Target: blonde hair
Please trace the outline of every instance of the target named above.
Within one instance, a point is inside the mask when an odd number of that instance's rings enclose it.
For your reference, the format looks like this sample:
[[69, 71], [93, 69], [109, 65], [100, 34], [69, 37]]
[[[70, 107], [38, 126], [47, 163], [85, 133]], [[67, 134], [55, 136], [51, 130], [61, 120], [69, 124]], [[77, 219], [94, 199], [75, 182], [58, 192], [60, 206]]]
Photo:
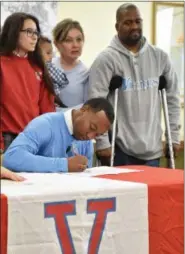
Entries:
[[82, 33], [83, 38], [84, 40], [84, 33], [82, 28], [79, 22], [75, 20], [69, 19], [70, 18], [66, 19], [65, 19], [59, 22], [54, 28], [52, 32], [54, 41], [58, 42], [60, 41], [64, 41], [66, 38], [69, 31], [74, 28], [78, 30]]

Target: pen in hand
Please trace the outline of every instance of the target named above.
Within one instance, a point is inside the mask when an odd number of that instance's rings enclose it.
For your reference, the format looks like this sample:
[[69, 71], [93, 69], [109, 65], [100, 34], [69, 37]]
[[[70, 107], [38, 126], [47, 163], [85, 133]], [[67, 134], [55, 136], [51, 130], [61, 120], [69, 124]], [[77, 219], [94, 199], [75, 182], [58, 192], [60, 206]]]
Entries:
[[76, 144], [72, 143], [71, 148], [71, 150], [75, 156], [78, 155], [79, 155], [78, 148], [77, 149]]
[[[77, 147], [75, 143], [72, 143], [71, 148], [71, 150], [74, 155], [75, 156], [76, 156], [80, 155]], [[86, 165], [86, 168], [88, 168], [88, 162]]]

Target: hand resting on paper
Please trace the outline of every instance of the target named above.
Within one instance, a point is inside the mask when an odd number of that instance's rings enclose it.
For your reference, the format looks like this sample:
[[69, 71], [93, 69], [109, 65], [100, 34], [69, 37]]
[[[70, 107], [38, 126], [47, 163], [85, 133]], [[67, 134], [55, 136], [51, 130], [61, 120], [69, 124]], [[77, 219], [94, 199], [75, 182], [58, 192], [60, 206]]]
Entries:
[[1, 167], [0, 175], [0, 179], [8, 179], [14, 181], [24, 181], [25, 179], [25, 178], [7, 169], [3, 167]]

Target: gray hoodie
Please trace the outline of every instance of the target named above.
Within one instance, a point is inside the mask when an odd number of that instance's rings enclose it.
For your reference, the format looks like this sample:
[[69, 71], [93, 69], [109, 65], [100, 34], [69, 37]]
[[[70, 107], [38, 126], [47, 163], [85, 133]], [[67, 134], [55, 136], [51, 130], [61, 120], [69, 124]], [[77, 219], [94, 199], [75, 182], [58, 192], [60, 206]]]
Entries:
[[[118, 99], [117, 124], [116, 144], [120, 147], [123, 152], [127, 154], [144, 160], [148, 160], [158, 158], [162, 155], [162, 143], [161, 114], [161, 105], [160, 96], [158, 91], [159, 79], [159, 75], [164, 75], [167, 81], [167, 99], [172, 139], [173, 143], [179, 144], [180, 114], [180, 97], [177, 77], [167, 54], [159, 48], [148, 44], [145, 38], [143, 38], [143, 45], [138, 53], [134, 54], [124, 47], [121, 43], [117, 35], [113, 39], [108, 47], [98, 55], [91, 67], [89, 81], [89, 98], [100, 97], [107, 97], [113, 106], [114, 104], [114, 94], [109, 94], [109, 84], [111, 79], [114, 75], [118, 75], [122, 76], [122, 86], [119, 90]], [[98, 150], [110, 147], [107, 133], [97, 139], [97, 148]]]

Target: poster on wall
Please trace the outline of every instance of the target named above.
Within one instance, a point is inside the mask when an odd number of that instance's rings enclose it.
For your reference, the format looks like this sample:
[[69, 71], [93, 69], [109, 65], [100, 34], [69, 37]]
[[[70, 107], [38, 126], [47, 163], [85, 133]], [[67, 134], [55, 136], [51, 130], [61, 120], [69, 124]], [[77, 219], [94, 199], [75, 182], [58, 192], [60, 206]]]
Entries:
[[57, 2], [45, 2], [47, 1], [40, 2], [34, 1], [36, 2], [16, 2], [10, 1], [12, 2], [1, 2], [1, 26], [3, 26], [3, 24], [6, 18], [13, 13], [18, 12], [24, 12], [29, 13], [37, 17], [40, 23], [41, 30], [43, 35], [49, 37], [51, 40], [52, 36], [52, 30], [55, 25], [56, 25], [57, 19]]

